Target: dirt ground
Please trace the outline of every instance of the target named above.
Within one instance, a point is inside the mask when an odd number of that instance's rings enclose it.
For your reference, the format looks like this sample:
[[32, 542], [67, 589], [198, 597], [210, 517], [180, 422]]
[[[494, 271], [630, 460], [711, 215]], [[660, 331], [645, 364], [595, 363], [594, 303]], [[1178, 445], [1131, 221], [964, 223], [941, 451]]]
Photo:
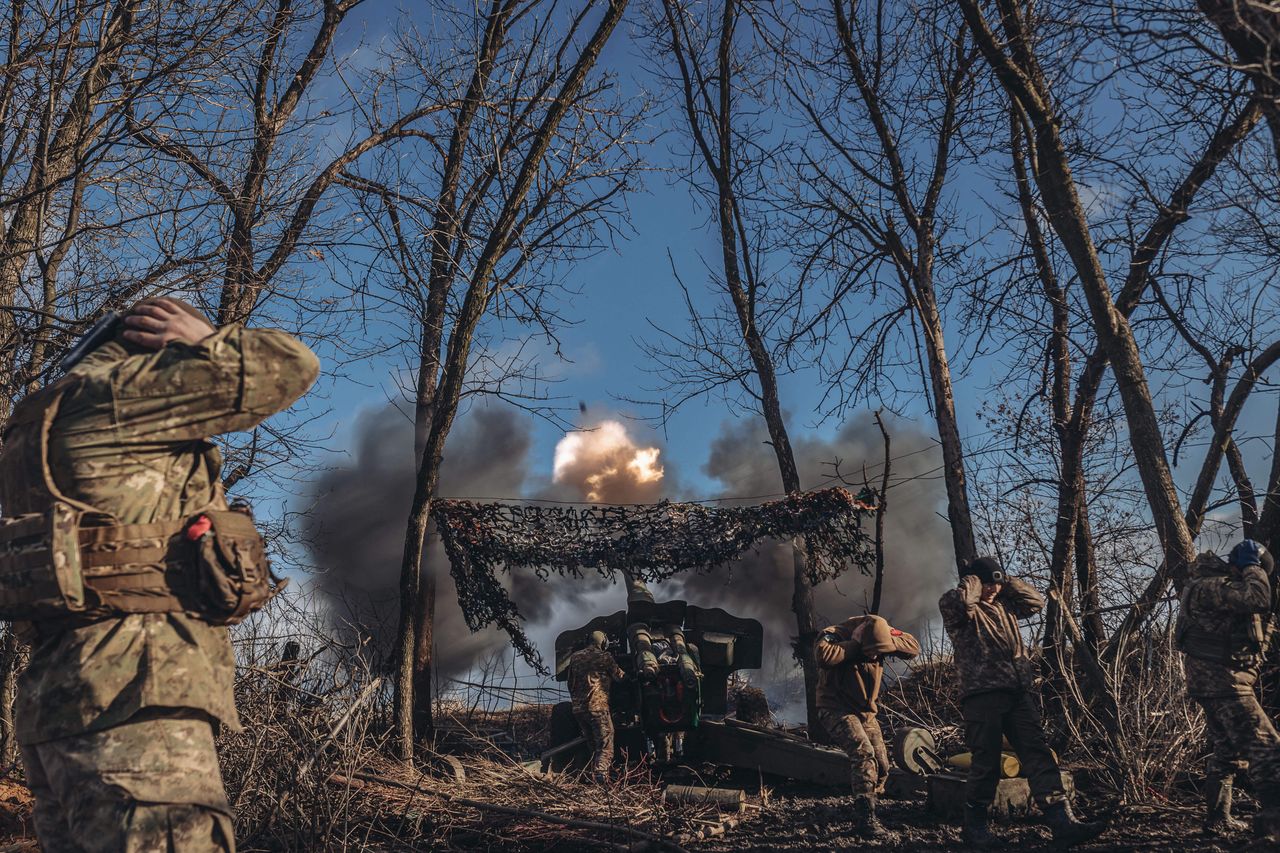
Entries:
[[[870, 849], [892, 851], [943, 851], [967, 849], [959, 841], [959, 827], [938, 822], [924, 811], [924, 801], [883, 800], [879, 812], [881, 822], [896, 835], [892, 840], [871, 844], [855, 836], [850, 816], [851, 799], [844, 797], [791, 796], [778, 794], [760, 816], [723, 838], [686, 845], [693, 851], [840, 851]], [[1071, 848], [1082, 851], [1226, 851], [1242, 849], [1249, 841], [1248, 833], [1215, 840], [1201, 834], [1197, 810], [1161, 810], [1137, 808], [1108, 814], [1112, 823], [1107, 832], [1094, 843]], [[1057, 850], [1046, 828], [1030, 820], [1007, 823], [992, 822], [992, 831], [1001, 837], [1007, 850]], [[1082, 817], [1101, 817], [1096, 812]]]
[[[885, 800], [880, 807], [881, 820], [896, 836], [891, 840], [870, 844], [855, 835], [850, 817], [850, 798], [774, 792], [766, 808], [721, 838], [684, 843], [685, 849], [702, 853], [755, 851], [847, 851], [867, 849], [891, 851], [939, 851], [962, 850], [958, 827], [942, 824], [925, 814], [923, 800]], [[1097, 842], [1072, 849], [1083, 851], [1229, 851], [1243, 849], [1249, 840], [1247, 834], [1223, 839], [1209, 839], [1200, 832], [1198, 811], [1189, 808], [1164, 810], [1134, 808], [1111, 814], [1111, 827]], [[30, 794], [20, 785], [0, 781], [0, 853], [37, 851], [29, 830]], [[992, 829], [1002, 837], [1008, 850], [1057, 850], [1046, 829], [1029, 820], [1010, 823], [994, 823]], [[482, 837], [459, 837], [448, 848], [456, 850], [500, 850]], [[547, 845], [548, 850], [593, 850], [593, 846], [573, 843]]]
[[[867, 849], [891, 851], [938, 851], [963, 850], [958, 827], [937, 820], [925, 811], [923, 800], [882, 800], [879, 815], [894, 837], [872, 844], [856, 836], [851, 818], [851, 797], [829, 795], [816, 789], [789, 788], [785, 783], [770, 790], [763, 808], [750, 810], [741, 824], [719, 838], [683, 843], [685, 850], [711, 853], [754, 851], [847, 851]], [[1200, 830], [1201, 811], [1196, 807], [1170, 808], [1133, 807], [1119, 810], [1095, 803], [1080, 807], [1083, 818], [1109, 818], [1110, 829], [1094, 843], [1073, 848], [1082, 851], [1228, 851], [1245, 849], [1249, 841], [1248, 833], [1226, 838], [1208, 838]], [[32, 853], [38, 849], [30, 827], [31, 797], [25, 786], [9, 781], [0, 781], [0, 853]], [[992, 823], [992, 829], [1004, 840], [1006, 850], [1056, 850], [1047, 829], [1030, 819]], [[560, 828], [545, 824], [533, 833], [528, 826], [521, 833], [520, 849], [570, 851], [599, 849], [574, 837], [555, 842]], [[509, 850], [511, 840], [502, 833], [462, 833], [453, 836], [443, 850]], [[740, 784], [745, 780], [726, 778], [706, 781], [713, 784]], [[1247, 819], [1250, 804], [1246, 802], [1241, 816]], [[395, 848], [379, 845], [368, 849], [389, 850]]]

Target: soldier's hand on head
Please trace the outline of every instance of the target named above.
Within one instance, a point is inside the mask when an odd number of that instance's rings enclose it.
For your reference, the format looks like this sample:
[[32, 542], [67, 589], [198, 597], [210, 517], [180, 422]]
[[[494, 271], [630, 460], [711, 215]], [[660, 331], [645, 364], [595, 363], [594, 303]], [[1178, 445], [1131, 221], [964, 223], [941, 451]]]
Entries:
[[980, 598], [983, 584], [980, 578], [977, 575], [969, 574], [960, 578], [959, 589], [966, 599], [972, 602], [976, 602]]
[[158, 350], [175, 341], [191, 345], [196, 344], [213, 334], [216, 330], [206, 320], [182, 308], [173, 300], [161, 297], [141, 301], [131, 309], [124, 319], [126, 329], [122, 336], [128, 341], [149, 348]]

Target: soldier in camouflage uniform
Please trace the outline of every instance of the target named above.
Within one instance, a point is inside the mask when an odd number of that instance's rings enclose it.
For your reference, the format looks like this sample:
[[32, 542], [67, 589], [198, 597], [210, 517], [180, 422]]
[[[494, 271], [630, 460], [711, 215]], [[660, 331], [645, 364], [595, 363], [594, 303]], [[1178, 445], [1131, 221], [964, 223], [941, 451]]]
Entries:
[[[156, 612], [102, 618], [87, 622], [36, 622], [30, 664], [21, 676], [15, 711], [17, 731], [28, 782], [36, 798], [34, 824], [44, 850], [60, 852], [234, 851], [233, 817], [222, 784], [214, 743], [216, 727], [240, 728], [233, 697], [234, 658], [227, 631], [187, 612]], [[298, 399], [318, 376], [318, 360], [304, 345], [284, 332], [229, 326], [216, 331], [192, 306], [161, 297], [140, 302], [126, 316], [121, 330], [72, 369], [65, 391], [52, 411], [46, 460], [32, 459], [41, 427], [23, 409], [42, 405], [31, 397], [18, 405], [7, 425], [0, 460], [0, 505], [7, 517], [45, 511], [53, 492], [126, 525], [187, 518], [199, 512], [226, 509], [217, 448], [206, 439], [218, 433], [250, 429]], [[29, 473], [45, 464], [46, 490]]]
[[990, 847], [996, 843], [988, 828], [988, 812], [1001, 777], [1002, 739], [1007, 737], [1022, 763], [1032, 794], [1043, 811], [1056, 841], [1074, 844], [1094, 838], [1104, 830], [1103, 825], [1078, 822], [1072, 814], [1062, 783], [1057, 761], [1046, 743], [1038, 709], [1032, 697], [1035, 676], [1017, 622], [1040, 612], [1045, 601], [1039, 592], [1023, 581], [1006, 575], [995, 558], [983, 557], [972, 561], [964, 570], [959, 587], [944, 594], [939, 603], [945, 629], [953, 645], [955, 665], [960, 678], [965, 735], [972, 757], [967, 786], [962, 839], [975, 847]]
[[1176, 639], [1184, 658], [1188, 694], [1203, 706], [1212, 753], [1208, 769], [1206, 832], [1214, 833], [1247, 829], [1246, 825], [1232, 816], [1233, 783], [1237, 773], [1247, 770], [1263, 809], [1254, 823], [1256, 832], [1266, 840], [1280, 845], [1280, 735], [1260, 705], [1254, 690], [1271, 636], [1274, 607], [1272, 583], [1274, 564], [1271, 554], [1250, 539], [1235, 546], [1227, 563], [1212, 554], [1200, 555], [1183, 590]]
[[602, 631], [594, 631], [590, 636], [586, 646], [573, 653], [568, 662], [567, 678], [573, 713], [584, 735], [592, 746], [592, 772], [597, 781], [603, 782], [607, 780], [614, 754], [614, 728], [609, 706], [610, 693], [613, 682], [623, 678], [624, 674], [614, 659], [606, 650], [607, 637]]
[[876, 817], [876, 797], [882, 790], [889, 768], [888, 754], [877, 718], [877, 701], [883, 674], [883, 659], [889, 655], [911, 660], [920, 653], [920, 645], [912, 635], [891, 627], [885, 619], [876, 615], [853, 617], [823, 630], [815, 646], [815, 657], [820, 668], [816, 690], [816, 705], [818, 716], [828, 737], [849, 755], [856, 830], [865, 837], [883, 836], [887, 833]]

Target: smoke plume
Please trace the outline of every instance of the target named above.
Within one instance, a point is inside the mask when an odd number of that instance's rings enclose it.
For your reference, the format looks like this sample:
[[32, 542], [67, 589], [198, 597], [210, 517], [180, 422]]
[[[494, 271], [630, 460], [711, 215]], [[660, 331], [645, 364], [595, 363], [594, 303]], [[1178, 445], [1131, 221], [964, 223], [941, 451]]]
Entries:
[[[326, 472], [316, 482], [308, 532], [335, 631], [348, 640], [364, 637], [384, 659], [394, 647], [405, 524], [414, 482], [413, 426], [405, 415], [391, 406], [359, 419], [353, 465]], [[529, 425], [514, 410], [495, 406], [474, 409], [459, 420], [450, 437], [440, 484], [441, 495], [599, 501], [603, 503], [648, 503], [679, 494], [671, 466], [662, 462], [660, 449], [636, 441], [621, 422], [603, 418], [565, 436], [557, 445], [551, 475], [531, 469]], [[914, 427], [891, 422], [894, 462], [886, 525], [886, 575], [881, 613], [895, 625], [920, 635], [936, 617], [936, 600], [954, 579], [949, 530], [939, 511], [946, 505], [935, 442]], [[752, 676], [778, 698], [782, 684], [796, 675], [790, 647], [797, 630], [791, 610], [793, 563], [789, 544], [764, 543], [727, 569], [678, 577], [653, 590], [658, 599], [676, 598], [760, 620], [765, 627], [765, 671]], [[589, 572], [582, 579], [553, 577], [546, 582], [526, 572], [507, 578], [513, 596], [545, 657], [556, 634], [625, 605], [623, 591]], [[714, 440], [704, 472], [721, 483], [724, 497], [769, 495], [780, 491], [777, 464], [763, 427], [751, 421], [726, 424]], [[491, 628], [474, 634], [463, 623], [444, 551], [434, 536], [429, 543], [426, 568], [438, 580], [435, 619], [436, 664], [441, 678], [459, 675], [484, 658], [510, 648], [505, 635]], [[793, 444], [804, 487], [824, 486], [834, 472], [829, 463], [839, 458], [846, 477], [860, 480], [864, 464], [877, 488], [884, 451], [880, 434], [870, 416], [858, 416], [829, 441], [799, 438]], [[870, 600], [872, 579], [854, 572], [815, 589], [816, 606], [825, 625], [864, 611]]]
[[[325, 472], [313, 485], [314, 505], [306, 530], [320, 575], [320, 587], [327, 599], [333, 630], [346, 640], [367, 639], [374, 655], [385, 661], [394, 648], [399, 606], [399, 580], [408, 512], [414, 491], [413, 426], [408, 416], [391, 406], [362, 416], [357, 423], [354, 465]], [[528, 427], [510, 408], [476, 407], [459, 419], [451, 434], [441, 472], [440, 495], [520, 496], [527, 472], [530, 437]], [[490, 628], [473, 634], [462, 619], [446, 556], [436, 536], [430, 536], [424, 569], [437, 580], [434, 635], [438, 676], [447, 678], [464, 672], [475, 662], [508, 646], [505, 634]], [[515, 584], [523, 613], [531, 620], [546, 619], [551, 609], [548, 586], [535, 580]]]
[[660, 449], [656, 447], [640, 447], [633, 440], [622, 423], [615, 420], [603, 420], [593, 426], [566, 434], [556, 446], [553, 467], [553, 482], [574, 492], [576, 498], [588, 501], [615, 504], [652, 502], [660, 499], [668, 486], [663, 465], [659, 463]]
[[[920, 636], [937, 617], [937, 599], [954, 581], [955, 574], [949, 527], [938, 511], [945, 506], [945, 491], [935, 472], [940, 464], [940, 453], [929, 436], [901, 422], [889, 422], [893, 458], [885, 530], [886, 570], [880, 613], [896, 626]], [[768, 543], [727, 570], [684, 576], [682, 594], [693, 604], [722, 607], [737, 615], [759, 619], [765, 627], [765, 672], [756, 677], [766, 684], [794, 673], [790, 657], [791, 640], [798, 630], [791, 610], [793, 557], [789, 544]], [[798, 438], [793, 445], [803, 487], [812, 488], [826, 484], [835, 473], [831, 463], [841, 459], [840, 469], [846, 478], [860, 484], [864, 464], [871, 484], [879, 489], [883, 458], [883, 440], [871, 415], [859, 415], [841, 429], [832, 441]], [[778, 465], [763, 426], [751, 421], [727, 424], [714, 442], [704, 472], [722, 482], [724, 496], [754, 496], [779, 492]], [[815, 588], [815, 605], [823, 625], [863, 613], [871, 601], [872, 578], [853, 571]], [[868, 516], [866, 531], [873, 532], [873, 520]]]

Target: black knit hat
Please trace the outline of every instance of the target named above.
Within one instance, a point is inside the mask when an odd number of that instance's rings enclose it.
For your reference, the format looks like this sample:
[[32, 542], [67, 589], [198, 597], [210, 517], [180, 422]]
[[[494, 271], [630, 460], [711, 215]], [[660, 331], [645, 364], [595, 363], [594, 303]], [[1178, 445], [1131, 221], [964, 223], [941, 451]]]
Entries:
[[999, 561], [995, 557], [985, 556], [977, 558], [969, 563], [964, 571], [966, 575], [976, 575], [984, 584], [997, 583], [1004, 583], [1005, 574]]

